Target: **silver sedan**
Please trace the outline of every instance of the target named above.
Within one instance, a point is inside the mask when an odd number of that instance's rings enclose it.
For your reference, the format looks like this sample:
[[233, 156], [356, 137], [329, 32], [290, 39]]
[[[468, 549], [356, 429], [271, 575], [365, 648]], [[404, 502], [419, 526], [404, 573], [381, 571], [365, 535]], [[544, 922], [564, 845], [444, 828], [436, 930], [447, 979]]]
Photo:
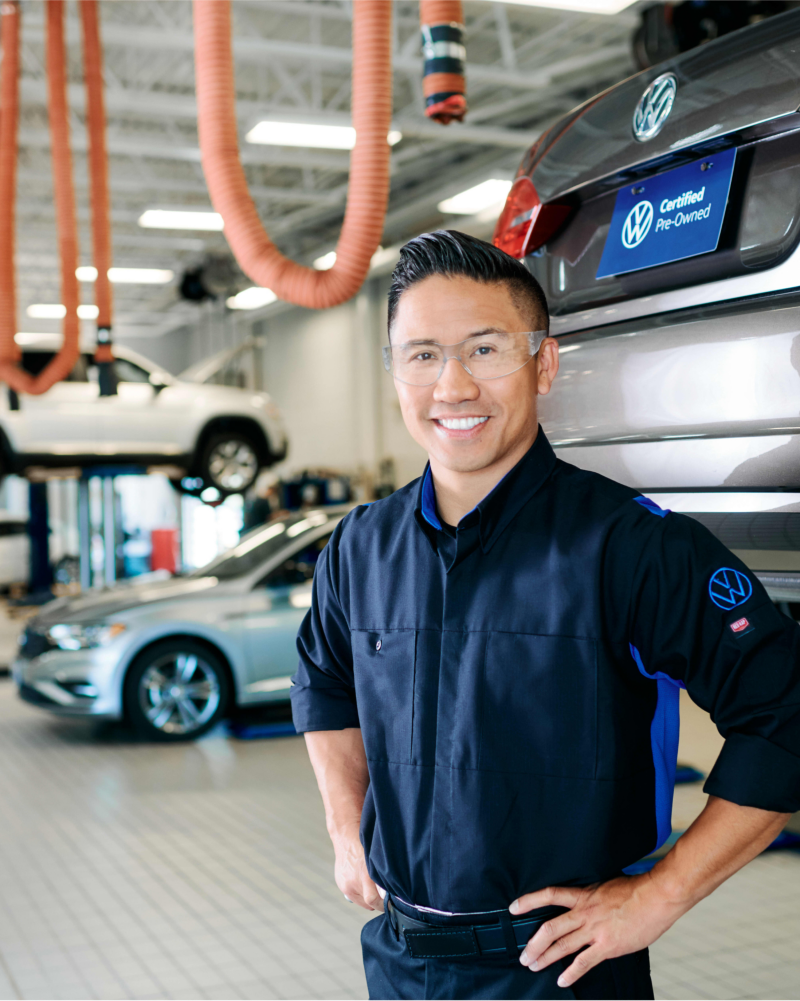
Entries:
[[207, 566], [184, 577], [120, 585], [47, 603], [22, 634], [13, 673], [21, 698], [51, 712], [79, 717], [127, 718], [142, 734], [166, 740], [194, 739], [215, 725], [233, 706], [286, 700], [297, 661], [296, 633], [311, 602], [312, 577], [317, 559], [346, 509], [311, 510], [286, 516], [251, 531], [233, 548]]

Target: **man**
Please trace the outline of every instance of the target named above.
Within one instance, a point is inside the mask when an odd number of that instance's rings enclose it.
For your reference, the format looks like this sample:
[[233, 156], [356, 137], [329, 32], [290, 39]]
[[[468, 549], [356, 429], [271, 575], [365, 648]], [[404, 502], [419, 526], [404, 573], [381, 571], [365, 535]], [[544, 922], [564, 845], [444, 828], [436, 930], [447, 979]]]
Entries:
[[[550, 391], [558, 369], [558, 343], [548, 336], [544, 293], [523, 265], [485, 243], [456, 232], [437, 232], [414, 239], [402, 249], [389, 294], [389, 362], [407, 429], [430, 455], [424, 476], [379, 503], [354, 509], [337, 528], [316, 569], [313, 605], [297, 638], [301, 658], [292, 695], [296, 727], [305, 733], [335, 849], [337, 885], [350, 901], [385, 913], [363, 927], [362, 944], [371, 998], [652, 998], [647, 949], [679, 917], [767, 846], [800, 804], [800, 629], [776, 609], [750, 571], [695, 521], [663, 511], [636, 491], [558, 460], [537, 423], [537, 397]], [[711, 795], [702, 814], [652, 872], [627, 877], [622, 872], [668, 838], [677, 747], [679, 686], [709, 712], [727, 741], [704, 789]]]

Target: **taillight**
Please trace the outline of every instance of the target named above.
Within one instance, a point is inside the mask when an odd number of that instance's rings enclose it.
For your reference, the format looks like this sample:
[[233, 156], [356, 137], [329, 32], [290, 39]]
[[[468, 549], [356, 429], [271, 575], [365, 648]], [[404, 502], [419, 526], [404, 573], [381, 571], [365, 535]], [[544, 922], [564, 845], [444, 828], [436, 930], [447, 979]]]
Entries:
[[541, 246], [554, 235], [571, 211], [570, 206], [557, 204], [542, 204], [532, 181], [526, 175], [516, 179], [512, 186], [494, 232], [493, 242], [495, 246], [517, 259], [521, 259]]

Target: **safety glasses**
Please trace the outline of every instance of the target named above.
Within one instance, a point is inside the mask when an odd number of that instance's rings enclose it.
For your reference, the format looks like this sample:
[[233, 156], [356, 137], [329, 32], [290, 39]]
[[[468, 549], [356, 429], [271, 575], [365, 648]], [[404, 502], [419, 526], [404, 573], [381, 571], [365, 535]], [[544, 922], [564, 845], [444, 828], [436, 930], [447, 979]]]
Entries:
[[549, 334], [546, 330], [509, 333], [495, 331], [471, 336], [456, 344], [445, 345], [429, 340], [413, 340], [406, 343], [386, 346], [382, 349], [385, 369], [396, 379], [406, 384], [420, 387], [432, 385], [441, 377], [447, 362], [452, 359], [457, 360], [473, 378], [481, 380], [497, 379], [509, 375], [525, 366], [538, 351], [542, 342]]

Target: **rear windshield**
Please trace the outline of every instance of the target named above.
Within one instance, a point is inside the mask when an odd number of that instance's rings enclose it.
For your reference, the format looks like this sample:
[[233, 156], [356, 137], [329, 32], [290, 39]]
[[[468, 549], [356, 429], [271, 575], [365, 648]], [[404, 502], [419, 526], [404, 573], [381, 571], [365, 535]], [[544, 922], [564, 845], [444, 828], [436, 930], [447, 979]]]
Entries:
[[596, 279], [618, 191], [605, 192], [581, 204], [561, 234], [525, 260], [545, 290], [552, 315], [559, 315], [653, 293], [715, 281], [774, 266], [787, 257], [800, 241], [800, 131], [738, 149], [719, 245], [714, 252], [618, 276]]
[[301, 539], [311, 531], [328, 521], [327, 516], [321, 512], [295, 514], [252, 530], [242, 537], [238, 544], [208, 564], [188, 575], [192, 578], [213, 576], [220, 580], [231, 579], [246, 575], [255, 570], [273, 556], [293, 542]]

